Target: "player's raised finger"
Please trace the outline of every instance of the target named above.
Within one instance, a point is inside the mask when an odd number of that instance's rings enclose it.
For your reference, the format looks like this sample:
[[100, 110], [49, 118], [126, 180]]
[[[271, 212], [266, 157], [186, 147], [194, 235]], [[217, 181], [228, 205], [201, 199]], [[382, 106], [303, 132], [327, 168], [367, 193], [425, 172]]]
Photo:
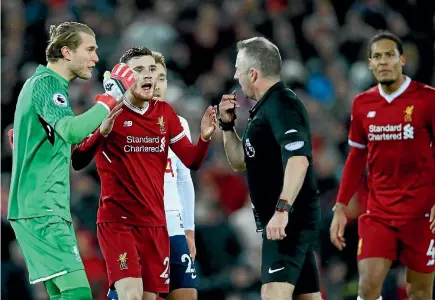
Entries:
[[115, 120], [123, 110], [121, 107], [120, 109], [113, 114], [110, 119], [113, 120]]
[[118, 105], [123, 103], [118, 103], [110, 112], [107, 117], [107, 119], [111, 119], [121, 108], [122, 106], [123, 105], [119, 106], [121, 105]]

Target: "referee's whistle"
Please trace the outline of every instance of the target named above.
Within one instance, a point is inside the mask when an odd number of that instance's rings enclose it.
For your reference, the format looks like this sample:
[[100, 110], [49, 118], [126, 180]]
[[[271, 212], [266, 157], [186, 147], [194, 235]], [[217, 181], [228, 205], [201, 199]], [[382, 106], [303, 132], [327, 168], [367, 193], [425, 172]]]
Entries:
[[[234, 104], [234, 108], [230, 109], [227, 110], [228, 113], [233, 113], [235, 112], [236, 104]], [[236, 90], [234, 90], [229, 94], [235, 96], [236, 99], [237, 95]]]

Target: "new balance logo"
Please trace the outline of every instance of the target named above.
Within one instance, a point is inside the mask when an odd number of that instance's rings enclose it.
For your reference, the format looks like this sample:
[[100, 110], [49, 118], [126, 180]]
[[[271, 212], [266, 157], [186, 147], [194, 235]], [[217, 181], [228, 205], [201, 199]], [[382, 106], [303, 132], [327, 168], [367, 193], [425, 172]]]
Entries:
[[403, 138], [406, 139], [414, 139], [414, 129], [412, 125], [408, 124], [404, 126], [403, 131]]
[[124, 125], [122, 126], [127, 127], [131, 127], [132, 125], [132, 121], [124, 121]]
[[376, 111], [369, 111], [367, 115], [367, 118], [374, 118], [376, 115]]

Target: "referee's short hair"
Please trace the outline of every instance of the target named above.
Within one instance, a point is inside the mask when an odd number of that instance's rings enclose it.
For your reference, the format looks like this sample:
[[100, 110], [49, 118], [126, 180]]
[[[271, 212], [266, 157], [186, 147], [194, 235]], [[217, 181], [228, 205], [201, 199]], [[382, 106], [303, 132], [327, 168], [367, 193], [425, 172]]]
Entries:
[[267, 39], [263, 37], [255, 37], [243, 40], [242, 40], [237, 43], [237, 52], [244, 51], [244, 67], [246, 71], [252, 68], [256, 69], [265, 77], [279, 77], [281, 72], [281, 68], [282, 62], [278, 47]]

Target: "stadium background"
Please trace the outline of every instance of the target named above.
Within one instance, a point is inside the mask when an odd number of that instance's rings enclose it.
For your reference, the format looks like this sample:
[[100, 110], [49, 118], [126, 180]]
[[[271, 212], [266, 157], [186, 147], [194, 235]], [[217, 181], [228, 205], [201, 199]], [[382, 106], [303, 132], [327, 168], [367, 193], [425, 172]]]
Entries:
[[[42, 285], [29, 286], [24, 262], [6, 218], [11, 166], [11, 154], [5, 134], [12, 125], [17, 96], [23, 83], [34, 71], [38, 63], [45, 63], [44, 50], [48, 39], [47, 28], [66, 20], [74, 20], [88, 24], [96, 31], [100, 61], [90, 81], [77, 80], [70, 86], [70, 98], [77, 115], [92, 105], [94, 95], [102, 91], [102, 73], [113, 66], [125, 49], [132, 45], [141, 45], [162, 52], [167, 60], [169, 85], [168, 100], [189, 122], [194, 140], [198, 137], [200, 117], [208, 104], [217, 104], [222, 94], [238, 89], [240, 106], [237, 127], [244, 128], [251, 102], [243, 98], [237, 84], [233, 81], [236, 41], [258, 35], [266, 36], [279, 46], [283, 60], [283, 80], [293, 88], [306, 106], [312, 123], [314, 158], [321, 193], [322, 227], [318, 249], [324, 295], [328, 299], [355, 299], [358, 278], [356, 271], [357, 230], [355, 222], [350, 222], [346, 230], [348, 248], [342, 253], [335, 251], [329, 241], [329, 224], [344, 161], [348, 150], [347, 139], [350, 106], [354, 95], [375, 83], [367, 66], [366, 42], [377, 29], [388, 29], [402, 38], [407, 59], [406, 75], [435, 87], [434, 64], [434, 1], [418, 0], [357, 0], [225, 0], [217, 1], [195, 0], [174, 1], [166, 0], [11, 0], [2, 2], [1, 109], [2, 113], [1, 192], [1, 295], [3, 299], [48, 299]], [[223, 149], [221, 131], [217, 130], [210, 153], [204, 166], [193, 174], [196, 191], [196, 221], [197, 269], [200, 275], [200, 299], [253, 300], [259, 299], [260, 238], [256, 234], [244, 175], [233, 173], [227, 163]], [[71, 206], [81, 253], [96, 300], [104, 299], [107, 288], [104, 263], [99, 252], [95, 234], [95, 222], [99, 191], [98, 175], [93, 165], [80, 172], [72, 172]], [[399, 267], [391, 271], [385, 284], [384, 299], [404, 299], [404, 271]], [[364, 183], [352, 202], [349, 214], [353, 220], [364, 208], [366, 189]]]

